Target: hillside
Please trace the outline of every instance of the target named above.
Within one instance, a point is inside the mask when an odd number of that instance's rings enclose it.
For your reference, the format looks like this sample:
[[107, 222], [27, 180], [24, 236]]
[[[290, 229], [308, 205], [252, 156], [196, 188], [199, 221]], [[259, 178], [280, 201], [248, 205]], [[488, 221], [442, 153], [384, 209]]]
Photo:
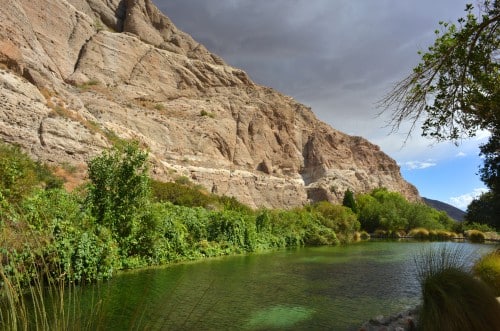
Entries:
[[150, 150], [153, 176], [165, 181], [184, 176], [212, 192], [235, 197], [253, 207], [292, 207], [319, 200], [341, 201], [346, 188], [360, 194], [381, 186], [399, 192], [411, 200], [419, 199], [418, 190], [401, 177], [399, 166], [377, 146], [363, 138], [346, 135], [318, 120], [310, 108], [268, 87], [256, 85], [244, 71], [232, 67], [180, 30], [148, 0], [10, 0], [0, 6], [0, 140], [21, 145], [34, 159], [55, 164], [70, 164], [82, 168], [87, 160], [120, 139], [134, 139]]
[[437, 200], [433, 200], [424, 197], [422, 198], [425, 203], [431, 207], [441, 211], [445, 211], [450, 217], [457, 221], [463, 221], [466, 213], [462, 210], [455, 207], [446, 203]]

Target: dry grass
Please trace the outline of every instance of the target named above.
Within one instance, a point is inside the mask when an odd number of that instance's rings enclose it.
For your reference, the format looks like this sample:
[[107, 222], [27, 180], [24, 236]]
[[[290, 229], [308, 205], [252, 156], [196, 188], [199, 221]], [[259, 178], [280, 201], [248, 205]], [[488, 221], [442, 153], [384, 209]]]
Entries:
[[408, 235], [416, 239], [428, 239], [430, 234], [428, 230], [424, 228], [415, 228], [410, 231]]
[[474, 243], [480, 243], [485, 241], [486, 237], [484, 233], [478, 230], [469, 230], [464, 233], [466, 238], [470, 241]]
[[493, 291], [495, 296], [500, 296], [500, 249], [499, 249], [486, 255], [476, 262], [473, 268], [473, 273], [491, 287]]
[[76, 188], [80, 186], [87, 181], [87, 166], [83, 163], [81, 164], [72, 165], [68, 164], [62, 164], [54, 167], [53, 170], [54, 175], [64, 180], [63, 186], [67, 191], [72, 192]]

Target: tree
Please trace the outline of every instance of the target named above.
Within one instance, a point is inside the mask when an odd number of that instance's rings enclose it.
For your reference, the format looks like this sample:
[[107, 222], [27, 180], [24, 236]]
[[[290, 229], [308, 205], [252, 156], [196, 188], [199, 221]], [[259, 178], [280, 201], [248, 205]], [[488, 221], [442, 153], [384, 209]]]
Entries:
[[381, 100], [380, 105], [386, 110], [392, 110], [391, 123], [394, 129], [399, 129], [400, 125], [407, 120], [411, 121], [411, 131], [423, 119], [422, 134], [440, 140], [450, 140], [455, 141], [463, 137], [474, 136], [479, 129], [493, 130], [500, 129], [500, 113], [499, 109], [500, 87], [499, 39], [500, 29], [500, 2], [485, 0], [480, 9], [480, 18], [473, 14], [474, 7], [470, 4], [466, 6], [466, 17], [458, 19], [458, 25], [452, 23], [440, 22], [441, 29], [436, 30], [436, 41], [425, 53], [419, 52], [421, 60], [410, 75], [397, 84], [392, 91]]
[[344, 194], [343, 201], [342, 205], [349, 208], [355, 213], [357, 212], [357, 207], [353, 192], [348, 189], [349, 190], [346, 190]]
[[465, 216], [465, 221], [469, 224], [473, 223], [484, 224], [500, 229], [500, 221], [498, 217], [500, 214], [500, 200], [498, 200], [498, 195], [494, 195], [491, 191], [484, 193], [480, 196], [472, 201], [467, 208], [467, 212]]
[[480, 170], [481, 179], [488, 186], [495, 197], [492, 201], [500, 201], [500, 31], [500, 0], [484, 0], [477, 16], [473, 13], [474, 8], [470, 3], [466, 7], [466, 17], [458, 19], [458, 24], [443, 22], [439, 23], [441, 28], [435, 31], [436, 40], [426, 53], [420, 52], [421, 60], [410, 75], [397, 84], [392, 91], [381, 100], [380, 105], [385, 111], [392, 111], [390, 122], [394, 131], [399, 129], [403, 122], [408, 120], [412, 123], [408, 135], [421, 122], [422, 136], [428, 136], [437, 140], [450, 140], [456, 142], [461, 138], [474, 136], [479, 130], [488, 130], [491, 134], [488, 142], [480, 147], [480, 154], [484, 156], [484, 165]]
[[500, 193], [500, 139], [498, 139], [500, 136], [500, 129], [493, 132], [492, 137], [488, 142], [480, 147], [481, 153], [484, 157], [484, 162], [483, 166], [480, 170], [479, 174], [481, 179], [487, 186], [492, 192]]
[[151, 191], [147, 163], [148, 153], [140, 150], [135, 142], [104, 152], [89, 162], [88, 167], [89, 178], [91, 182], [89, 186], [88, 202], [97, 223], [110, 229], [122, 248], [122, 253], [128, 249], [128, 241], [139, 226], [138, 224], [141, 213], [145, 210], [150, 200]]

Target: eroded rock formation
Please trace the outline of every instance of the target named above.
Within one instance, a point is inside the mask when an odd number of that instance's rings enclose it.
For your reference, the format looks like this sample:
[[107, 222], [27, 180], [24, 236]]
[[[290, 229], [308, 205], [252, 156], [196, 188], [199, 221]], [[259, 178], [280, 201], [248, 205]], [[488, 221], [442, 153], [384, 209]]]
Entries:
[[47, 162], [81, 164], [103, 149], [112, 145], [116, 137], [138, 140], [151, 151], [154, 176], [165, 179], [186, 176], [210, 190], [235, 197], [252, 206], [291, 207], [322, 199], [339, 201], [348, 187], [355, 192], [366, 192], [379, 186], [400, 192], [411, 199], [418, 199], [418, 191], [401, 177], [398, 165], [375, 145], [360, 137], [349, 136], [318, 120], [309, 108], [270, 88], [257, 85], [242, 70], [232, 67], [181, 31], [148, 0], [9, 0], [0, 5], [0, 139], [19, 144], [34, 157]]

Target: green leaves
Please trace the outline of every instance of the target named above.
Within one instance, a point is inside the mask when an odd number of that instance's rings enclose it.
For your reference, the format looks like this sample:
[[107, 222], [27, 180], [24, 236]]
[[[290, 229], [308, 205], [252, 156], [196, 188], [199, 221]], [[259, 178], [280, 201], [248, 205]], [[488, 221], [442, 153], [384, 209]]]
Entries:
[[107, 151], [89, 162], [88, 169], [90, 183], [87, 202], [97, 223], [110, 228], [113, 234], [120, 244], [122, 251], [126, 252], [131, 248], [127, 245], [133, 242], [131, 237], [138, 226], [139, 218], [141, 211], [145, 210], [150, 200], [150, 188], [147, 164], [148, 153], [140, 150], [137, 144], [133, 143]]
[[465, 17], [458, 20], [458, 26], [452, 23], [440, 22], [440, 29], [436, 30], [436, 39], [433, 45], [429, 47], [427, 52], [420, 52], [421, 61], [409, 76], [402, 81], [380, 102], [380, 106], [393, 112], [391, 123], [396, 130], [405, 120], [411, 120], [413, 129], [420, 122], [423, 135], [439, 140], [457, 140], [463, 137], [474, 135], [478, 129], [491, 129], [500, 127], [500, 111], [499, 107], [500, 81], [499, 75], [500, 67], [498, 53], [500, 41], [500, 16], [497, 2], [492, 3], [485, 1], [482, 7], [483, 15], [478, 17], [473, 12], [473, 6], [467, 4]]
[[408, 231], [415, 228], [426, 228], [431, 230], [446, 229], [451, 229], [455, 222], [446, 215], [426, 205], [417, 202], [413, 203], [408, 201], [398, 193], [394, 192], [390, 192], [385, 189], [377, 189], [368, 194], [359, 195], [357, 199], [358, 207], [358, 217], [363, 229], [372, 232], [378, 229], [382, 229], [394, 232], [401, 230]]

